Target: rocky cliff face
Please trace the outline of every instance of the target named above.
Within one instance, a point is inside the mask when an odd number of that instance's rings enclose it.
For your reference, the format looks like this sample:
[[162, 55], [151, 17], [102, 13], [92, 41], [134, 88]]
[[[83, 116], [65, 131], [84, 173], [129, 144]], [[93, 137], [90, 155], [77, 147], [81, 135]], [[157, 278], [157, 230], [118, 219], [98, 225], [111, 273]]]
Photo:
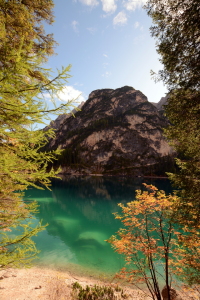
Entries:
[[88, 99], [83, 105], [81, 111], [77, 112], [74, 117], [65, 115], [59, 116], [51, 126], [55, 128], [56, 133], [56, 137], [48, 142], [47, 148], [52, 150], [58, 148], [64, 150], [56, 164], [61, 167], [63, 173], [77, 173], [86, 174], [90, 173], [113, 174], [149, 175], [153, 173], [164, 164], [167, 165], [169, 159], [172, 154], [172, 150], [163, 136], [163, 128], [167, 126], [168, 122], [153, 104], [149, 103], [146, 97], [139, 91], [131, 87], [126, 86], [115, 90], [111, 89], [94, 90], [90, 95]]

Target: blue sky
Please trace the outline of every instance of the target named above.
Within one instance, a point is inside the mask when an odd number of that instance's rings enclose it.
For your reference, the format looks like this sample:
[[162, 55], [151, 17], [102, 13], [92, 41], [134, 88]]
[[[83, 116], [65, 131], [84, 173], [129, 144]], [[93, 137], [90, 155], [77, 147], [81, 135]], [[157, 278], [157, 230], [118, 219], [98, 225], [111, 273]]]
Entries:
[[162, 68], [155, 47], [155, 41], [150, 35], [149, 27], [152, 23], [146, 12], [142, 7], [146, 0], [54, 0], [55, 5], [54, 9], [55, 21], [52, 26], [45, 26], [46, 32], [54, 34], [54, 38], [59, 44], [54, 51], [58, 54], [51, 57], [48, 62], [48, 66], [54, 70], [59, 69], [63, 66], [72, 65], [70, 74], [72, 75], [63, 93], [61, 98], [65, 101], [82, 93], [80, 101], [87, 99], [90, 92], [97, 89], [110, 88], [116, 89], [125, 85], [131, 86], [145, 94], [150, 102], [157, 102], [164, 96], [167, 91], [162, 82], [156, 83], [151, 79], [150, 70], [157, 71]]

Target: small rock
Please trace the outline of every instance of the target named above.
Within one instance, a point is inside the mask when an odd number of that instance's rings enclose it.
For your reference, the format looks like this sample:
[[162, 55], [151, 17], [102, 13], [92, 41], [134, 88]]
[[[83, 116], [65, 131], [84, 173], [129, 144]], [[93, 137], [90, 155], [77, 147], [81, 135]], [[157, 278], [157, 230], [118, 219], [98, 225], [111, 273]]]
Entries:
[[[171, 298], [170, 300], [182, 300], [182, 299], [178, 294], [175, 289], [171, 288], [170, 289], [170, 298]], [[169, 300], [168, 295], [167, 288], [167, 286], [163, 286], [165, 287], [163, 288], [161, 293], [163, 298], [163, 300]]]
[[40, 285], [39, 287], [35, 287], [35, 289], [41, 289], [42, 287]]

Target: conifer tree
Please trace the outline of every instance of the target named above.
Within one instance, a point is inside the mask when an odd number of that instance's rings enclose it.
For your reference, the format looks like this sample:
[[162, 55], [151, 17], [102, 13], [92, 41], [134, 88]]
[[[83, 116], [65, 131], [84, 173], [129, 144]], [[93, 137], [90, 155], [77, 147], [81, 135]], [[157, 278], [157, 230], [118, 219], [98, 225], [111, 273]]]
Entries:
[[154, 25], [151, 28], [151, 35], [156, 38], [157, 46], [157, 51], [160, 55], [160, 60], [163, 65], [163, 70], [159, 70], [156, 80], [161, 80], [167, 85], [169, 93], [168, 105], [166, 107], [166, 113], [172, 125], [167, 129], [166, 134], [172, 145], [177, 151], [179, 155], [177, 162], [179, 169], [178, 174], [169, 174], [176, 187], [180, 188], [180, 193], [182, 201], [181, 205], [177, 209], [174, 218], [180, 222], [185, 223], [192, 224], [198, 227], [200, 224], [200, 177], [200, 114], [200, 28], [199, 24], [200, 6], [199, 0], [165, 0], [148, 0], [146, 7], [148, 14], [152, 17]]
[[[53, 20], [53, 0], [0, 0], [0, 79], [0, 228], [1, 232], [0, 243], [0, 268], [6, 268], [10, 266], [20, 266], [28, 262], [37, 251], [30, 237], [44, 228], [40, 225], [34, 228], [26, 222], [27, 218], [31, 218], [38, 208], [35, 203], [26, 203], [22, 202], [23, 191], [30, 185], [40, 188], [50, 186], [50, 178], [56, 176], [55, 171], [46, 169], [48, 163], [54, 160], [59, 151], [47, 153], [39, 150], [53, 134], [53, 130], [45, 131], [35, 129], [35, 124], [44, 122], [49, 113], [59, 114], [67, 111], [68, 103], [57, 107], [55, 103], [59, 93], [63, 88], [69, 77], [70, 66], [63, 68], [54, 79], [51, 71], [42, 67], [48, 56], [53, 54], [53, 49], [55, 45], [52, 35], [46, 35], [41, 23], [45, 21], [51, 24]], [[15, 236], [5, 233], [21, 225], [21, 234]], [[47, 95], [54, 104], [54, 109], [49, 109], [45, 100]]]

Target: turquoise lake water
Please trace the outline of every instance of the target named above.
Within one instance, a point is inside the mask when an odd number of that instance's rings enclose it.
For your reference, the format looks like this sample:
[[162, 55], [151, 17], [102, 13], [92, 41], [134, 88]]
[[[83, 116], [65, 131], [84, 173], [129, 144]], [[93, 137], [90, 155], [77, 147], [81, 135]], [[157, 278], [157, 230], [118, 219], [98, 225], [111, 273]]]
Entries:
[[45, 230], [39, 233], [38, 236], [33, 238], [40, 252], [38, 259], [35, 261], [37, 265], [69, 271], [75, 274], [95, 276], [96, 277], [114, 275], [124, 264], [123, 258], [112, 250], [111, 245], [104, 241], [115, 233], [120, 228], [121, 224], [119, 220], [115, 220], [113, 213], [119, 211], [118, 203], [126, 203], [135, 199], [135, 190], [143, 188], [142, 182], [153, 184], [160, 189], [171, 192], [171, 187], [168, 179], [148, 179], [117, 177], [67, 177], [62, 180], [53, 180], [51, 190], [39, 190], [31, 188], [25, 193], [25, 200], [37, 200], [39, 204], [39, 213], [35, 216], [37, 217], [36, 224], [41, 219], [43, 224], [48, 224]]

